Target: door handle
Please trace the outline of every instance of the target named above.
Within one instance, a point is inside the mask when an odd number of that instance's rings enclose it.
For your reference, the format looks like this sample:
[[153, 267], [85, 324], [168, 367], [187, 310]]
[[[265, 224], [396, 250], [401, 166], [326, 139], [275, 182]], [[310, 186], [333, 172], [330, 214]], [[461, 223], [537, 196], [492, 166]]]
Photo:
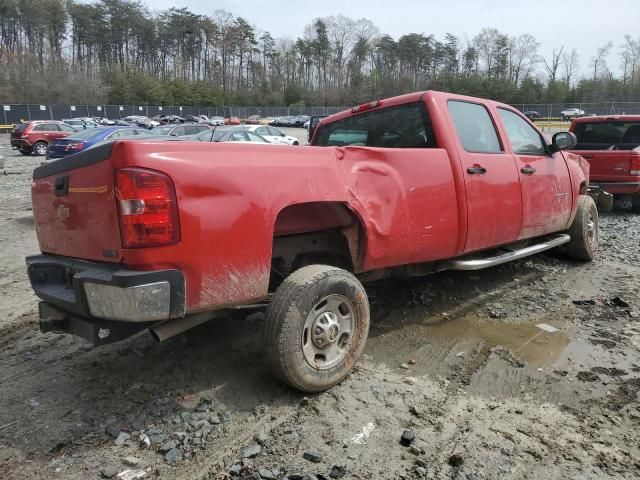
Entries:
[[593, 159], [593, 155], [587, 155], [583, 154], [583, 156], [582, 154], [583, 158], [588, 159]]
[[524, 166], [526, 167], [521, 168], [521, 172], [526, 175], [530, 175], [536, 172], [536, 170], [535, 168], [528, 165]]
[[467, 173], [470, 174], [477, 174], [481, 175], [485, 174], [487, 170], [483, 167], [478, 164], [474, 164], [472, 167], [468, 167], [467, 169]]

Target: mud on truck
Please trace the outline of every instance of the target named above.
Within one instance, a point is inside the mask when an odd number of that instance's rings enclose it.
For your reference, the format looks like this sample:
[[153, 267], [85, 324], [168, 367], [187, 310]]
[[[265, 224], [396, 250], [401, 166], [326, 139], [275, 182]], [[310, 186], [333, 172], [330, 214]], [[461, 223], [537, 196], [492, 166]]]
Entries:
[[34, 170], [32, 190], [33, 210], [41, 254], [27, 258], [29, 278], [40, 302], [40, 330], [73, 333], [97, 345], [114, 342], [148, 328], [160, 341], [237, 308], [266, 306], [263, 339], [266, 355], [278, 377], [295, 388], [310, 392], [323, 391], [344, 379], [363, 353], [371, 317], [364, 283], [389, 276], [423, 275], [445, 270], [478, 270], [558, 247], [575, 260], [590, 261], [598, 250], [598, 212], [588, 190], [589, 166], [580, 156], [563, 151], [576, 145], [573, 133], [557, 133], [550, 144], [528, 119], [508, 105], [454, 94], [427, 91], [376, 101], [322, 119], [308, 148], [191, 142], [115, 141], [42, 166]]

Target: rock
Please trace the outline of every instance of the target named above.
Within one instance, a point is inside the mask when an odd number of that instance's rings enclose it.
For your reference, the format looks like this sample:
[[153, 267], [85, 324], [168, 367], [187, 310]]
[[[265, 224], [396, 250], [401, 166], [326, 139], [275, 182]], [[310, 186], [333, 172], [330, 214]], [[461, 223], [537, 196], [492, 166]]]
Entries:
[[409, 365], [407, 363], [403, 363], [399, 366], [404, 369], [409, 369]]
[[455, 453], [450, 456], [448, 460], [448, 464], [454, 467], [458, 467], [460, 466], [464, 463], [464, 459], [461, 454]]
[[628, 303], [618, 296], [616, 296], [606, 302], [610, 306], [618, 307], [622, 308], [626, 308], [630, 306]]
[[176, 448], [172, 448], [174, 449], [169, 450], [164, 456], [165, 461], [169, 464], [173, 464], [181, 460], [182, 456], [181, 451]]
[[286, 475], [285, 475], [282, 480], [303, 480], [304, 478], [302, 474], [296, 473], [291, 473]]
[[185, 432], [174, 432], [173, 435], [178, 441], [183, 442], [188, 438], [188, 434]]
[[114, 477], [118, 474], [119, 470], [119, 469], [114, 466], [108, 465], [110, 466], [104, 466], [100, 471], [101, 477], [109, 479]]
[[195, 411], [198, 412], [205, 412], [210, 409], [210, 408], [212, 404], [211, 400], [205, 399], [201, 399], [200, 403], [196, 406]]
[[131, 424], [132, 429], [136, 431], [143, 431], [146, 425], [146, 415], [144, 414], [139, 414], [134, 420]]
[[411, 430], [405, 430], [402, 435], [400, 441], [401, 445], [409, 447], [415, 439], [415, 433]]
[[120, 432], [116, 438], [114, 442], [116, 446], [122, 446], [126, 441], [130, 439], [130, 434], [124, 432]]
[[235, 476], [239, 476], [241, 472], [242, 466], [239, 464], [235, 464], [230, 468], [229, 473], [230, 475]]
[[259, 469], [258, 473], [260, 478], [260, 479], [267, 480], [276, 480], [277, 477], [275, 476], [271, 470], [265, 469]]
[[151, 445], [151, 441], [148, 435], [144, 434], [140, 436], [140, 448], [145, 449], [150, 447]]
[[161, 446], [158, 450], [162, 453], [166, 453], [171, 450], [176, 448], [177, 447], [177, 443], [173, 440], [169, 440]]
[[423, 453], [422, 449], [414, 445], [411, 445], [409, 449], [411, 453], [415, 454], [416, 455], [420, 455]]
[[132, 456], [127, 456], [122, 460], [125, 465], [133, 467], [136, 467], [142, 464], [142, 460], [136, 457]]
[[221, 423], [221, 420], [218, 414], [216, 413], [211, 413], [208, 417], [207, 419], [209, 423], [213, 425], [217, 425]]
[[254, 439], [257, 443], [261, 445], [265, 445], [268, 442], [269, 438], [267, 434], [263, 431], [259, 431], [254, 435]]
[[232, 418], [231, 413], [227, 412], [222, 412], [224, 413], [220, 414], [220, 418], [222, 423], [227, 423], [231, 422]]
[[308, 451], [303, 453], [303, 458], [311, 462], [315, 463], [319, 463], [321, 462], [323, 457], [321, 453], [316, 451]]
[[121, 432], [121, 431], [120, 427], [116, 424], [112, 423], [105, 426], [105, 432], [115, 439], [115, 437], [116, 439]]
[[247, 458], [252, 458], [258, 455], [261, 451], [261, 446], [257, 444], [253, 444], [243, 450], [242, 457], [246, 459]]
[[427, 470], [423, 467], [419, 466], [415, 466], [415, 471], [418, 475], [423, 477], [426, 476], [427, 472]]
[[332, 478], [336, 479], [344, 477], [346, 474], [346, 467], [344, 466], [333, 466], [329, 475]]

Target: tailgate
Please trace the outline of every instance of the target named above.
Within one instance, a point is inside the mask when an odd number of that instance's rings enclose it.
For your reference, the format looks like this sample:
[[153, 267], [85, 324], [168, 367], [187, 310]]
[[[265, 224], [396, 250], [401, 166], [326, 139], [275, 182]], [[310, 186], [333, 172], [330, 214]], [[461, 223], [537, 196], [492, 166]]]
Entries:
[[111, 159], [111, 143], [55, 161], [35, 169], [32, 191], [33, 214], [41, 252], [89, 260], [116, 262], [120, 260], [122, 251], [118, 218], [114, 190], [113, 163]]
[[585, 158], [590, 163], [590, 178], [593, 180], [616, 180], [616, 177], [626, 177], [630, 175], [631, 163], [631, 150], [580, 150], [573, 152]]

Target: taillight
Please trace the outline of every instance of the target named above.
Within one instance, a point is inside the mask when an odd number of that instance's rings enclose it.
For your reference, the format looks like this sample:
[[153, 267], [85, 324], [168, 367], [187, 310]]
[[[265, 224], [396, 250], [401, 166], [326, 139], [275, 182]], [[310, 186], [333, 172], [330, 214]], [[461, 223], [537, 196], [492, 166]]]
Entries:
[[635, 152], [635, 151], [631, 153], [630, 171], [630, 175], [636, 176], [640, 176], [640, 152]]
[[156, 171], [138, 168], [127, 168], [117, 170], [116, 196], [118, 203], [120, 225], [123, 248], [137, 248], [170, 245], [180, 241], [180, 230], [176, 198], [174, 186], [170, 178], [166, 175]]
[[75, 143], [69, 144], [65, 146], [65, 151], [76, 150], [80, 150], [84, 147], [84, 143], [82, 142], [78, 142], [80, 143]]

